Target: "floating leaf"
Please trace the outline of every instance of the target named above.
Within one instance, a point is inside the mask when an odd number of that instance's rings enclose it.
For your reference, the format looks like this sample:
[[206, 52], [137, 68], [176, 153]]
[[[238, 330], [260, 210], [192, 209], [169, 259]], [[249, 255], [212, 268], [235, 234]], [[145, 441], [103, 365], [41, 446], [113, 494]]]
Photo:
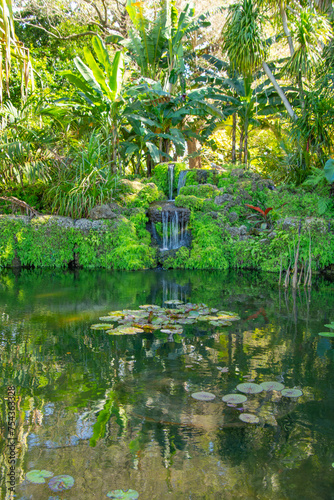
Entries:
[[244, 413], [240, 415], [239, 414], [239, 419], [243, 421], [243, 422], [250, 423], [259, 423], [259, 418], [252, 414]]
[[98, 318], [100, 319], [98, 320], [103, 321], [118, 321], [119, 319], [119, 317], [115, 316], [103, 316]]
[[140, 305], [139, 308], [142, 309], [160, 310], [161, 308], [159, 306], [155, 305]]
[[118, 327], [118, 328], [114, 330], [108, 331], [108, 333], [116, 335], [134, 335], [138, 333], [142, 333], [145, 331], [141, 328], [130, 326], [123, 327], [122, 325], [122, 327]]
[[212, 394], [204, 391], [202, 392], [198, 392], [191, 394], [192, 397], [197, 400], [202, 401], [211, 401], [215, 399], [215, 395]]
[[165, 304], [172, 304], [176, 305], [183, 304], [183, 301], [177, 300], [169, 300], [165, 301]]
[[95, 324], [90, 327], [93, 330], [108, 330], [114, 327], [113, 326], [113, 325], [106, 323], [102, 323], [100, 324]]
[[34, 484], [41, 484], [46, 482], [44, 478], [49, 478], [53, 476], [53, 473], [49, 471], [45, 470], [32, 470], [26, 473], [26, 479], [30, 482]]
[[235, 405], [240, 404], [241, 404], [247, 401], [247, 397], [243, 395], [239, 394], [230, 394], [223, 396], [222, 401], [226, 402], [227, 403]]
[[125, 491], [121, 490], [114, 490], [107, 493], [107, 497], [117, 500], [137, 500], [139, 497], [139, 493], [134, 490], [130, 489]]
[[266, 391], [273, 391], [273, 390], [277, 391], [281, 391], [285, 386], [282, 384], [278, 382], [272, 381], [274, 382], [263, 382], [259, 385]]
[[74, 484], [74, 478], [68, 475], [59, 475], [54, 477], [49, 481], [48, 485], [50, 489], [54, 492], [60, 492], [72, 488]]
[[318, 335], [325, 337], [334, 337], [334, 331], [332, 332], [320, 332]]
[[301, 390], [297, 389], [285, 389], [281, 391], [281, 394], [284, 396], [292, 398], [296, 398], [302, 396], [303, 394], [303, 392]]
[[327, 324], [323, 326], [333, 329], [334, 329], [334, 322], [330, 323], [332, 324]]
[[248, 394], [256, 394], [262, 392], [263, 388], [258, 384], [252, 383], [242, 383], [237, 386], [237, 389], [241, 392]]
[[231, 324], [230, 322], [224, 321], [209, 321], [209, 325], [210, 324], [214, 326], [230, 326]]

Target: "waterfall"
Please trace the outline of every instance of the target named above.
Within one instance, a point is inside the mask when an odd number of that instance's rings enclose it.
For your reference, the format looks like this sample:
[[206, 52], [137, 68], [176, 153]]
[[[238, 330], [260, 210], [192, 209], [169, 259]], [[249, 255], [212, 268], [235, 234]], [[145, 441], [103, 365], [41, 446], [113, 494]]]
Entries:
[[180, 227], [178, 211], [170, 212], [166, 211], [162, 211], [162, 219], [163, 241], [163, 246], [162, 250], [167, 250], [176, 249], [182, 246], [183, 234], [183, 227], [184, 223], [181, 220], [181, 232]]
[[169, 195], [169, 200], [172, 201], [173, 199], [173, 191], [174, 173], [174, 169], [175, 165], [173, 164], [169, 164], [168, 167], [168, 177]]
[[188, 170], [184, 170], [179, 173], [178, 185], [177, 190], [177, 195], [181, 194], [180, 193], [181, 188], [185, 186], [186, 178]]

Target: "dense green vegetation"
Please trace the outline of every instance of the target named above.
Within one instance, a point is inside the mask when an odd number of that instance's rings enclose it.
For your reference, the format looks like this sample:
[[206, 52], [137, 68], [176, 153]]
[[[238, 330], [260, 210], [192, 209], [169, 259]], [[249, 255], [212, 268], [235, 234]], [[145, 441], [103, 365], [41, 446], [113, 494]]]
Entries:
[[[330, 221], [334, 214], [333, 105], [333, 15], [331, 3], [295, 3], [291, 10], [282, 1], [279, 8], [269, 2], [242, 0], [209, 13], [201, 13], [201, 4], [179, 8], [176, 1], [158, 0], [154, 5], [128, 0], [126, 8], [117, 13], [111, 0], [107, 3], [111, 17], [103, 17], [96, 3], [95, 13], [84, 15], [74, 5], [69, 8], [61, 1], [47, 9], [39, 8], [35, 0], [13, 4], [8, 0], [1, 16], [4, 29], [1, 49], [4, 62], [1, 88], [0, 213], [28, 212], [31, 206], [41, 214], [88, 218], [96, 205], [114, 204], [117, 217], [98, 230], [82, 232], [40, 219], [33, 224], [3, 219], [0, 246], [0, 266], [9, 265], [15, 257], [23, 264], [61, 267], [76, 259], [85, 267], [104, 267], [116, 269], [136, 269], [156, 266], [156, 259], [146, 227], [149, 203], [169, 198], [167, 163], [174, 161], [173, 196], [177, 196], [179, 171], [190, 168], [185, 185], [176, 199], [176, 206], [190, 209], [191, 249], [182, 248], [163, 262], [165, 267], [200, 268], [254, 267], [275, 271], [290, 262], [298, 239], [298, 223], [287, 232], [276, 225], [277, 221], [289, 217], [321, 217], [323, 221], [300, 232], [300, 259], [307, 261], [311, 237], [312, 267], [321, 270], [333, 263], [331, 247], [333, 243]], [[265, 220], [252, 220], [247, 204], [273, 209]], [[250, 174], [257, 174], [275, 181], [277, 190], [269, 190], [258, 181], [255, 187]], [[242, 226], [253, 231], [251, 238], [237, 239], [228, 228]], [[209, 28], [218, 19], [223, 20], [218, 44]], [[231, 174], [232, 169], [243, 166], [249, 174], [241, 182]], [[217, 205], [214, 199], [223, 192], [233, 197], [233, 207], [228, 202]], [[193, 165], [209, 169], [203, 184], [199, 179]], [[319, 230], [318, 224], [329, 224], [327, 229]], [[133, 179], [138, 181], [138, 189], [133, 190]], [[274, 229], [276, 237], [267, 237]]]

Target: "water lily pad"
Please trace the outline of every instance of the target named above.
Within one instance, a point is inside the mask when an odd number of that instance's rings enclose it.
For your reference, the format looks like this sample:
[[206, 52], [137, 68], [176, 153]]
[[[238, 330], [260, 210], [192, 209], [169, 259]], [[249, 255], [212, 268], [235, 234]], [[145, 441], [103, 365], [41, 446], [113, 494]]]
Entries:
[[130, 326], [120, 326], [114, 330], [110, 330], [106, 333], [108, 333], [112, 335], [134, 335], [138, 333], [142, 333], [145, 331], [141, 328]]
[[237, 389], [241, 392], [248, 394], [255, 394], [259, 393], [263, 391], [263, 389], [259, 384], [251, 383], [242, 383], [237, 386]]
[[[144, 330], [153, 331], [159, 329], [159, 326], [157, 325], [148, 324], [144, 323], [145, 324], [141, 324], [140, 327], [144, 329]], [[134, 324], [135, 325], [132, 325], [136, 327], [140, 325]]]
[[214, 400], [216, 396], [213, 394], [204, 391], [202, 392], [198, 392], [191, 394], [192, 397], [197, 400], [202, 401], [210, 401]]
[[139, 308], [142, 309], [160, 310], [161, 309], [160, 306], [154, 305], [140, 305]]
[[100, 323], [102, 324], [97, 324], [91, 325], [90, 329], [95, 330], [108, 330], [114, 327], [113, 326], [113, 325], [106, 323]]
[[46, 482], [44, 478], [49, 478], [53, 476], [53, 473], [49, 471], [45, 470], [32, 470], [26, 473], [26, 479], [30, 482], [34, 484], [41, 484]]
[[332, 324], [327, 324], [323, 326], [333, 329], [334, 329], [334, 322], [330, 323]]
[[303, 394], [303, 392], [301, 390], [297, 389], [285, 389], [281, 391], [281, 394], [284, 396], [292, 398], [296, 398], [302, 396]]
[[116, 321], [117, 321], [121, 318], [117, 316], [103, 316], [98, 318], [100, 319], [98, 320], [103, 321], [111, 321], [109, 322]]
[[214, 326], [230, 326], [231, 324], [230, 322], [224, 321], [209, 321], [209, 325], [210, 324]]
[[263, 382], [260, 384], [259, 384], [263, 389], [265, 391], [271, 391], [276, 390], [274, 391], [279, 391], [283, 390], [285, 386], [281, 383], [274, 381], [272, 381], [267, 382]]
[[183, 301], [177, 300], [168, 300], [163, 302], [166, 304], [171, 304], [176, 305], [183, 304]]
[[74, 478], [68, 475], [59, 475], [54, 477], [49, 481], [48, 485], [50, 489], [54, 492], [60, 492], [72, 488], [74, 484]]
[[241, 394], [229, 394], [224, 396], [223, 395], [222, 401], [226, 402], [227, 403], [235, 405], [240, 404], [241, 404], [247, 401], [247, 397]]
[[137, 500], [139, 497], [139, 493], [134, 490], [130, 489], [125, 491], [121, 490], [114, 490], [107, 493], [107, 497], [117, 500]]
[[318, 335], [325, 337], [334, 337], [334, 331], [330, 332], [320, 332]]
[[259, 423], [259, 418], [256, 416], [252, 414], [246, 413], [242, 413], [244, 414], [239, 415], [239, 419], [243, 421], [243, 422], [250, 423]]

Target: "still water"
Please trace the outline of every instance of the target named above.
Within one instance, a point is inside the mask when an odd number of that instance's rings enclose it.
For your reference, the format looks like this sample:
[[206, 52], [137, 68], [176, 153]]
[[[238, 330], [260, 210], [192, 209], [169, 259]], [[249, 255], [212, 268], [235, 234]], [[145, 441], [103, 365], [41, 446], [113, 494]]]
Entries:
[[[334, 282], [318, 280], [310, 293], [302, 289], [296, 293], [279, 291], [275, 276], [246, 273], [188, 271], [98, 272], [11, 271], [0, 274], [0, 374], [2, 414], [0, 452], [1, 498], [10, 499], [9, 426], [8, 386], [15, 387], [15, 435], [16, 441], [15, 500], [78, 500], [107, 499], [107, 493], [116, 490], [135, 490], [140, 500], [192, 499], [334, 500], [334, 340], [318, 336], [334, 318]], [[220, 328], [203, 321], [185, 325], [181, 336], [155, 332], [115, 336], [89, 328], [100, 318], [115, 310], [136, 309], [145, 304], [165, 305], [167, 300], [180, 300], [236, 313], [240, 319]], [[266, 381], [281, 382], [285, 387], [302, 389], [303, 395], [298, 398], [283, 397], [280, 392], [252, 394], [243, 405], [232, 407], [221, 401], [224, 395], [237, 392], [236, 385], [246, 382], [262, 383]], [[75, 482], [70, 489], [55, 493], [49, 486], [50, 477], [42, 478], [39, 485], [28, 481], [25, 474], [33, 470], [47, 471], [46, 476], [70, 475]], [[217, 396], [210, 402], [196, 401], [191, 394], [204, 390]], [[244, 411], [258, 416], [259, 424], [243, 423], [239, 417]]]

